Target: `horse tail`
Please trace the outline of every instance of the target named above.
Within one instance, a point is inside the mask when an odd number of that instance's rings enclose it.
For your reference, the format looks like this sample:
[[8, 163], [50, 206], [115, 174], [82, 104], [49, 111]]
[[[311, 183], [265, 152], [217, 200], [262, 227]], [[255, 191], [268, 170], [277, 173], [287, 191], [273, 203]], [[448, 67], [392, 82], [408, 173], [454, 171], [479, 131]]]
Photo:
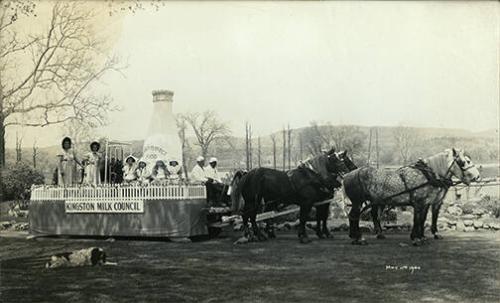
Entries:
[[230, 192], [231, 200], [231, 209], [232, 213], [240, 213], [243, 209], [245, 202], [242, 196], [242, 188], [244, 187], [248, 175], [243, 173], [242, 172], [239, 176], [235, 176], [232, 183], [231, 184], [231, 194]]

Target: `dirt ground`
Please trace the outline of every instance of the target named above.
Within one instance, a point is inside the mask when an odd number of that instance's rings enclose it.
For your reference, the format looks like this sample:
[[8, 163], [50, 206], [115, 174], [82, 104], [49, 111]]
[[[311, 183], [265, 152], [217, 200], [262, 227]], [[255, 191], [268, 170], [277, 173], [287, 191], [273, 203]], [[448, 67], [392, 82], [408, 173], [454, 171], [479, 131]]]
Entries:
[[[445, 233], [443, 241], [429, 240], [429, 244], [421, 247], [409, 247], [408, 233], [389, 234], [386, 240], [371, 240], [368, 246], [352, 246], [344, 232], [335, 233], [335, 239], [317, 240], [308, 245], [299, 244], [293, 232], [281, 233], [277, 240], [243, 245], [233, 245], [234, 236], [192, 243], [176, 243], [161, 241], [117, 240], [42, 238], [27, 240], [22, 238], [0, 237], [0, 301], [5, 302], [496, 302], [500, 301], [499, 269], [500, 261], [500, 237], [495, 232]], [[44, 262], [54, 253], [89, 247], [100, 246], [107, 251], [110, 261], [117, 261], [119, 266], [106, 266], [49, 270], [43, 268]]]

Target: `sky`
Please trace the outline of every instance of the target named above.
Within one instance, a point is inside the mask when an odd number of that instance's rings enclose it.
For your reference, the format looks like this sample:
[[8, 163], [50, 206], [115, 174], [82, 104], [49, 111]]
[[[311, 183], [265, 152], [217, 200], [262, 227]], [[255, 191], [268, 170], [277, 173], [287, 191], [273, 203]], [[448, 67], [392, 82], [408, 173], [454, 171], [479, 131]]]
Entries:
[[[369, 126], [393, 126], [398, 125], [457, 128], [479, 131], [499, 128], [499, 6], [497, 2], [394, 2], [225, 2], [167, 2], [159, 10], [147, 9], [108, 22], [121, 24], [113, 31], [111, 52], [119, 55], [129, 64], [122, 74], [111, 74], [105, 77], [102, 91], [111, 95], [123, 111], [111, 113], [109, 125], [99, 130], [100, 134], [119, 140], [141, 139], [145, 137], [152, 110], [151, 90], [166, 89], [174, 91], [174, 112], [214, 110], [229, 124], [235, 135], [243, 136], [245, 120], [252, 123], [254, 135], [266, 135], [288, 124], [293, 128], [307, 126], [312, 121]], [[53, 128], [23, 130], [26, 145], [37, 136], [40, 147], [58, 144], [64, 130]], [[8, 129], [8, 144], [14, 146], [14, 129]]]

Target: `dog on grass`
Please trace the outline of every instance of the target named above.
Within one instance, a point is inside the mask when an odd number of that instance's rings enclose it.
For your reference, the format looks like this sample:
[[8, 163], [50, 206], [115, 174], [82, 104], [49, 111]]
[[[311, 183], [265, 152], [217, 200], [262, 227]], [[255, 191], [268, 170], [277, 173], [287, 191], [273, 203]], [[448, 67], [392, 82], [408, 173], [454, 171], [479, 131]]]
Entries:
[[106, 254], [102, 248], [94, 247], [84, 249], [68, 252], [53, 255], [50, 260], [46, 263], [45, 267], [48, 268], [71, 267], [92, 266], [101, 265], [117, 265], [116, 263], [108, 262], [106, 260]]

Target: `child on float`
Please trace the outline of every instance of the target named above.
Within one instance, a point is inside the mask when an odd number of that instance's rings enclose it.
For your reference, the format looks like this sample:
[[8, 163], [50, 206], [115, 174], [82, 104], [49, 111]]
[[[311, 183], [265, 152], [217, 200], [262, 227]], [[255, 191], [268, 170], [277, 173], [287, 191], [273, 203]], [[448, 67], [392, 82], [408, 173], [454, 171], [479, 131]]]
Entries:
[[143, 159], [139, 160], [137, 169], [136, 170], [137, 179], [139, 183], [144, 185], [149, 184], [150, 180], [150, 175], [147, 170], [146, 168], [147, 164]]
[[58, 180], [57, 184], [60, 186], [70, 186], [78, 182], [77, 173], [77, 165], [81, 165], [80, 161], [78, 160], [73, 148], [72, 147], [72, 142], [69, 137], [65, 137], [62, 141], [62, 149], [61, 153], [57, 155], [58, 157]]
[[90, 153], [86, 154], [85, 161], [86, 162], [85, 171], [84, 184], [92, 185], [96, 185], [101, 183], [100, 168], [101, 160], [101, 156], [99, 152], [100, 146], [99, 142], [94, 141], [90, 145]]
[[125, 164], [123, 168], [123, 177], [124, 183], [129, 184], [137, 180], [136, 169], [136, 164], [137, 160], [134, 156], [130, 155], [125, 160]]
[[154, 167], [153, 167], [151, 176], [152, 182], [152, 184], [163, 184], [167, 182], [168, 172], [167, 168], [164, 161], [162, 160], [157, 160]]
[[183, 180], [182, 173], [182, 167], [177, 160], [173, 159], [171, 159], [168, 163], [167, 168], [168, 174], [169, 172], [168, 178], [169, 182], [174, 184], [178, 184]]

